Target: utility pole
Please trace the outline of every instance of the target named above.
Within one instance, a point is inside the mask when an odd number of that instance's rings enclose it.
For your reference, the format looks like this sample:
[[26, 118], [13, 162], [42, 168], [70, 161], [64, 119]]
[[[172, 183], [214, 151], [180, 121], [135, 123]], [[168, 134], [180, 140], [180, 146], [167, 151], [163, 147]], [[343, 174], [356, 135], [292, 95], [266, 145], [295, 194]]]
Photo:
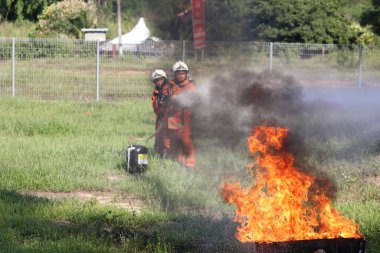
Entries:
[[119, 55], [122, 55], [123, 54], [122, 43], [122, 37], [121, 39], [122, 35], [121, 22], [121, 0], [117, 0], [117, 12], [118, 26], [118, 30], [119, 46]]

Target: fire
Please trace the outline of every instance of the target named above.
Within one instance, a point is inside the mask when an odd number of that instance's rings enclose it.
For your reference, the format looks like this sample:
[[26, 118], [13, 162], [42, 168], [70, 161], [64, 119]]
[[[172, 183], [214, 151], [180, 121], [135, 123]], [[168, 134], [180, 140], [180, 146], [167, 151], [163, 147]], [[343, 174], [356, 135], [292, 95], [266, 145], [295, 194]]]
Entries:
[[222, 193], [225, 201], [236, 205], [236, 214], [235, 221], [239, 222], [241, 226], [237, 229], [236, 237], [242, 242], [274, 242], [315, 239], [344, 238], [362, 238], [357, 225], [351, 220], [342, 216], [332, 205], [328, 197], [322, 192], [311, 188], [315, 182], [315, 177], [300, 171], [294, 166], [294, 157], [283, 149], [284, 140], [288, 133], [286, 128], [259, 126], [253, 130], [247, 142], [249, 150], [252, 155], [256, 154], [255, 163], [248, 166], [252, 176], [256, 179], [249, 189], [243, 189], [239, 182], [229, 183], [225, 182]]

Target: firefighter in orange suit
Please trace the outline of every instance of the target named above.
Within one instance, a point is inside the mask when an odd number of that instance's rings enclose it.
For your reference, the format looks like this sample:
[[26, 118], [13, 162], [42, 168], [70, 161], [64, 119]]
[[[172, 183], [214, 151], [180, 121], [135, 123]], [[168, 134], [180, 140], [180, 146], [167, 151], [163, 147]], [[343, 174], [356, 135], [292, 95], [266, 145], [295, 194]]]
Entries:
[[155, 88], [151, 98], [154, 112], [156, 115], [155, 134], [155, 138], [154, 149], [160, 156], [164, 156], [166, 152], [163, 143], [163, 139], [164, 133], [167, 128], [167, 124], [164, 119], [164, 116], [169, 96], [168, 92], [169, 84], [167, 76], [164, 70], [158, 69], [153, 71], [151, 79], [155, 86]]
[[194, 167], [196, 163], [195, 156], [195, 151], [192, 139], [191, 120], [192, 122], [192, 112], [190, 108], [182, 104], [181, 103], [181, 95], [195, 91], [195, 86], [188, 78], [188, 67], [184, 62], [178, 61], [173, 65], [172, 69], [174, 80], [169, 82], [169, 95], [170, 97], [168, 106], [165, 117], [167, 118], [168, 131], [164, 138], [164, 147], [169, 152], [171, 157], [178, 160], [183, 165], [190, 168]]

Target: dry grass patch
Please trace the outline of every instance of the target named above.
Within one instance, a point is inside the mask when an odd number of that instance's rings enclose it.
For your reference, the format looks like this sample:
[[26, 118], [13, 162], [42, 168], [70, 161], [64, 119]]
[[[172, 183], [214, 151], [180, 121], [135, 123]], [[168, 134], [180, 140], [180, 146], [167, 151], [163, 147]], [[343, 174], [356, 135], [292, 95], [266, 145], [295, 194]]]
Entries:
[[367, 181], [372, 183], [376, 185], [378, 187], [380, 187], [380, 175], [374, 175], [369, 177], [368, 176]]
[[134, 197], [129, 194], [117, 192], [88, 191], [84, 190], [77, 190], [70, 192], [53, 192], [37, 191], [27, 192], [23, 193], [23, 194], [40, 198], [45, 198], [53, 200], [57, 200], [71, 198], [77, 199], [82, 202], [86, 202], [95, 199], [99, 204], [106, 205], [112, 205], [127, 209], [134, 212], [140, 213], [144, 207], [144, 203], [140, 200]]

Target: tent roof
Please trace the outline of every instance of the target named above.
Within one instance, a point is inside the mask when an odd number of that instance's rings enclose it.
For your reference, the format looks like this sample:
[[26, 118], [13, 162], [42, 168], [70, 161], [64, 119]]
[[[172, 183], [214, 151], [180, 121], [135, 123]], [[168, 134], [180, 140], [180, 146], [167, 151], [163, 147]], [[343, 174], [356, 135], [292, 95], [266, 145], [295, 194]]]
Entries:
[[[146, 40], [146, 39], [151, 38], [154, 40], [158, 40], [157, 38], [153, 37], [151, 37], [151, 34], [149, 30], [146, 25], [143, 17], [140, 17], [139, 21], [131, 31], [121, 36], [121, 44], [140, 44]], [[119, 37], [117, 37], [113, 39], [108, 43], [115, 44], [119, 44]]]

